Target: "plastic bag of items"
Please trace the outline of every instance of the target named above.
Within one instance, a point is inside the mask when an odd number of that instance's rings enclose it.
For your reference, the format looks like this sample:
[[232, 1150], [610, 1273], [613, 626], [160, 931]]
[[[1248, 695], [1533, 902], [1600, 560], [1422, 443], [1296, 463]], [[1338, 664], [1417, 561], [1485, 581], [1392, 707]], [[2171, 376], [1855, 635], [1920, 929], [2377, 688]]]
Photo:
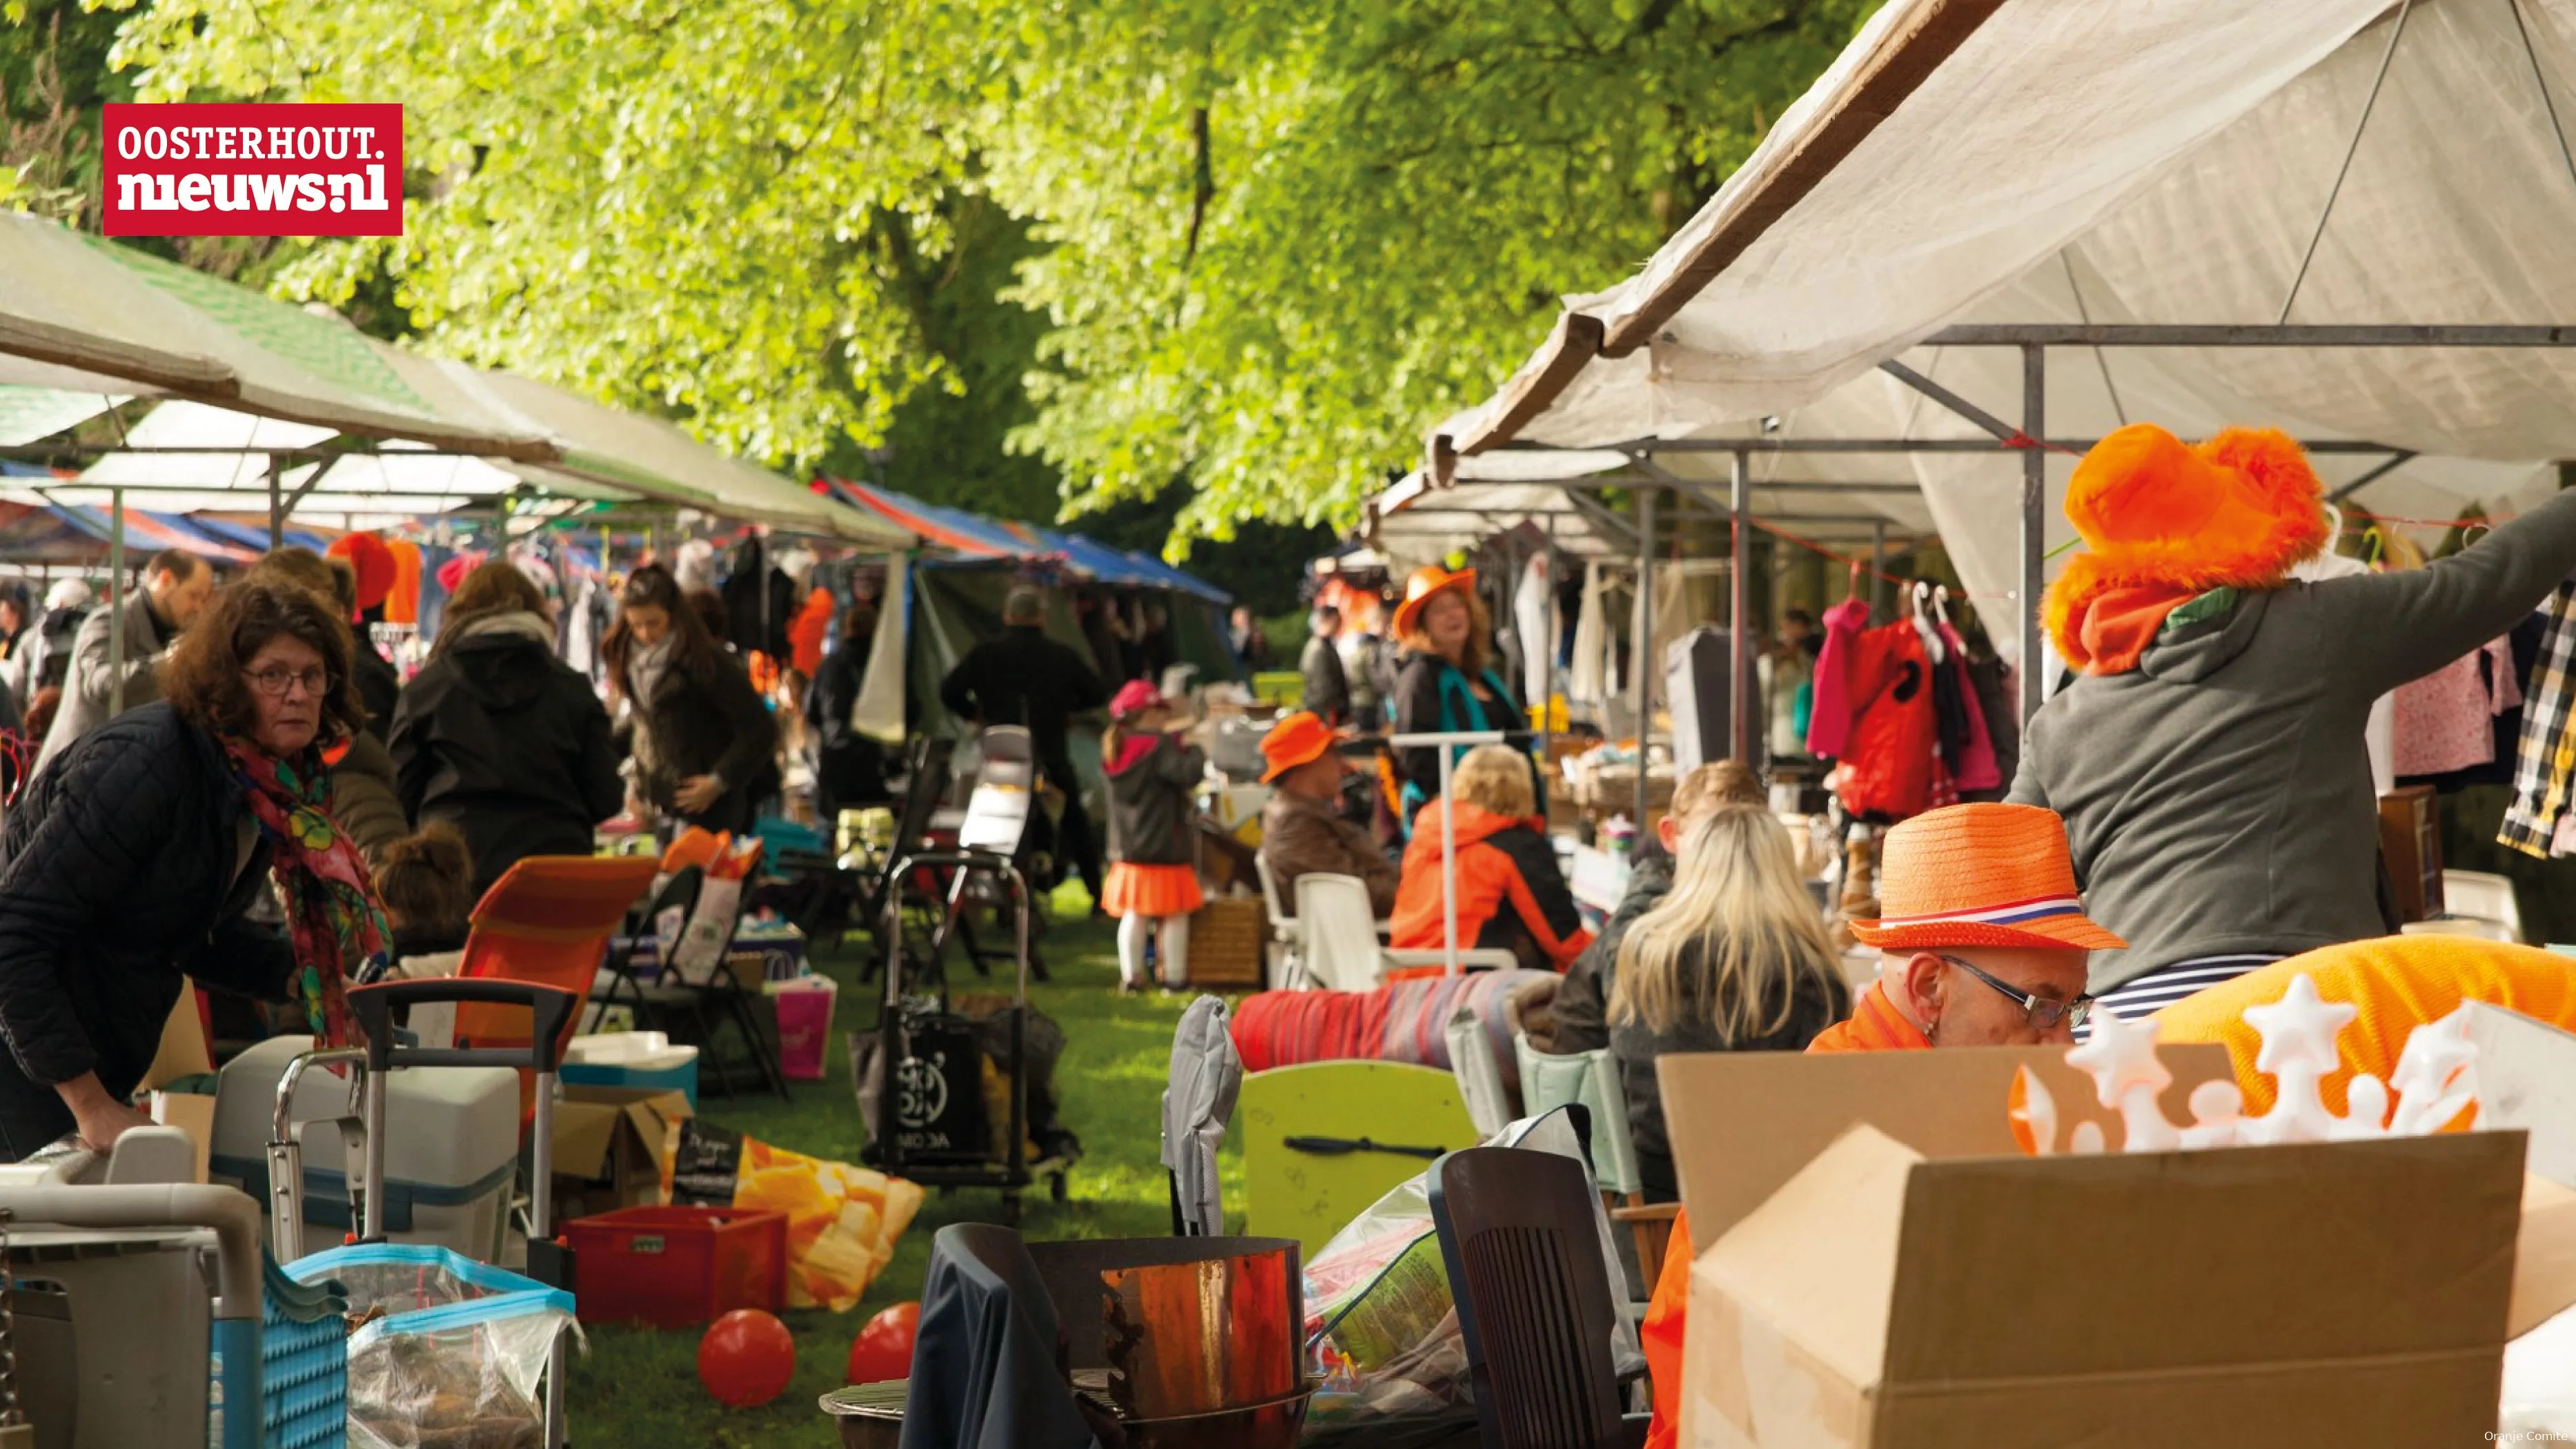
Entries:
[[572, 1295], [436, 1246], [376, 1244], [340, 1248], [299, 1259], [285, 1270], [302, 1283], [336, 1278], [346, 1288], [352, 1314], [379, 1313], [349, 1338], [348, 1443], [352, 1449], [541, 1449], [544, 1425], [541, 1381], [557, 1334], [575, 1328]]

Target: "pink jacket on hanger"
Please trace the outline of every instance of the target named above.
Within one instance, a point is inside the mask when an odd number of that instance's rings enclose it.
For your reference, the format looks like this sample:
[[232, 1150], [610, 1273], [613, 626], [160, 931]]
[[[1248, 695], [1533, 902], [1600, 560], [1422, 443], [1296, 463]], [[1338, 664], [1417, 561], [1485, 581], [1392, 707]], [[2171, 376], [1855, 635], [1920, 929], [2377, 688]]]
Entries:
[[1811, 715], [1807, 739], [1810, 754], [1819, 758], [1839, 758], [1846, 753], [1856, 700], [1850, 677], [1851, 661], [1858, 638], [1868, 626], [1871, 608], [1865, 600], [1853, 598], [1824, 612], [1825, 637], [1813, 674]]

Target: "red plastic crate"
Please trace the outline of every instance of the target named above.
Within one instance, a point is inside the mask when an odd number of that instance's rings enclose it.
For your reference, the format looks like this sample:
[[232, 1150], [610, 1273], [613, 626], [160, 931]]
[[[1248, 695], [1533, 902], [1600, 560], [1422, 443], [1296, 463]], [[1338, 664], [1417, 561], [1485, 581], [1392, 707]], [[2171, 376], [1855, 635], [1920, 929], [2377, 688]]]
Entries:
[[577, 1317], [584, 1322], [643, 1322], [663, 1329], [699, 1325], [740, 1307], [777, 1312], [784, 1304], [787, 1271], [786, 1216], [774, 1211], [646, 1206], [570, 1221], [564, 1230], [573, 1253]]

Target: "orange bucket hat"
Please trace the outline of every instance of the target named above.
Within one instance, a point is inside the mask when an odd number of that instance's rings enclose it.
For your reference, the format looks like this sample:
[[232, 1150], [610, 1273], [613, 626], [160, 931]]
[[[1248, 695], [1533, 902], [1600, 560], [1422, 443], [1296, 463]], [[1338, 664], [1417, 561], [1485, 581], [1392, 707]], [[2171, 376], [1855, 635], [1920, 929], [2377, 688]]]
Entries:
[[1448, 571], [1434, 564], [1416, 570], [1407, 580], [1404, 599], [1395, 612], [1392, 629], [1398, 637], [1414, 632], [1420, 612], [1430, 599], [1442, 592], [1454, 589], [1464, 592], [1471, 591], [1478, 576], [1473, 568]]
[[2073, 634], [2092, 599], [2117, 589], [2163, 587], [2187, 597], [2223, 586], [2258, 590], [2280, 587], [2293, 566], [2315, 555], [2328, 543], [2322, 486], [2297, 442], [2278, 430], [2231, 428], [2190, 446], [2162, 427], [2141, 423], [2125, 426], [2102, 438], [2078, 463], [2068, 486], [2064, 511], [2085, 545], [2046, 592], [2043, 618], [2063, 658], [2081, 659], [2086, 652]]
[[1283, 774], [1319, 759], [1334, 749], [1340, 738], [1316, 714], [1299, 710], [1282, 718], [1263, 737], [1259, 745], [1267, 766], [1261, 778], [1262, 783], [1272, 783]]
[[1851, 921], [1852, 935], [1864, 945], [1893, 950], [1987, 947], [2096, 950], [2125, 948], [2127, 942], [2085, 917], [2062, 819], [2053, 811], [2029, 806], [1979, 803], [1937, 809], [1895, 826], [1883, 838], [1879, 874], [1883, 916], [1877, 921]]

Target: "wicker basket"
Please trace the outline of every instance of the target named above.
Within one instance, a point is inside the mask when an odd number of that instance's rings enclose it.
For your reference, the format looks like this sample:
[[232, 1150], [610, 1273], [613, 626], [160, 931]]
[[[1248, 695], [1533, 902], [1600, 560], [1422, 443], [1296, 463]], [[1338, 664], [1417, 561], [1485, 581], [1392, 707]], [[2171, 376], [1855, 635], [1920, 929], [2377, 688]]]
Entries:
[[1190, 918], [1188, 978], [1192, 987], [1260, 989], [1264, 986], [1264, 965], [1270, 928], [1265, 904], [1259, 896], [1211, 898]]

